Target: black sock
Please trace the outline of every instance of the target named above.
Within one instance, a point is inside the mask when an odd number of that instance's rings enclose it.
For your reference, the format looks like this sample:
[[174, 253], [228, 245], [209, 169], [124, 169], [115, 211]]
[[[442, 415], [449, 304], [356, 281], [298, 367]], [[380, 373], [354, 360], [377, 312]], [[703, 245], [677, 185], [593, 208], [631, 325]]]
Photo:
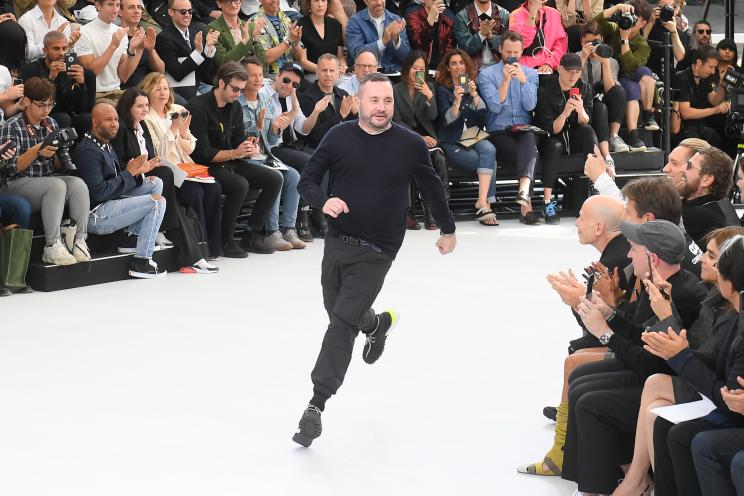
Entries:
[[315, 393], [309, 403], [309, 406], [313, 406], [318, 408], [321, 412], [324, 411], [325, 403], [326, 399], [325, 399], [321, 397], [316, 394]]

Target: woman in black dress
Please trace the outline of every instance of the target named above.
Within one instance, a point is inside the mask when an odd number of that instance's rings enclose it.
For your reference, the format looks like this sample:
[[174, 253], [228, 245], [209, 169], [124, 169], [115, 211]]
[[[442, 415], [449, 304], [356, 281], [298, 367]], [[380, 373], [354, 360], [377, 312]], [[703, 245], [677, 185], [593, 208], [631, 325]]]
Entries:
[[347, 66], [343, 50], [344, 42], [342, 25], [338, 20], [328, 16], [328, 0], [303, 0], [303, 11], [306, 15], [297, 22], [302, 28], [302, 36], [301, 41], [304, 48], [304, 56], [299, 61], [306, 73], [314, 75], [318, 58], [325, 53], [329, 53], [338, 56], [341, 74], [345, 73]]

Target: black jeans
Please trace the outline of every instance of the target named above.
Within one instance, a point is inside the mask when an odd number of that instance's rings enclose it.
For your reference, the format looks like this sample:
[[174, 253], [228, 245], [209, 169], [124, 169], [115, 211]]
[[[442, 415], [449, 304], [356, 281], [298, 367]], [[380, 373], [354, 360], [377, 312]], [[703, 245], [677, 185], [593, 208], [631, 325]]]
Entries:
[[701, 491], [691, 453], [691, 444], [694, 437], [700, 432], [713, 429], [715, 427], [705, 420], [699, 419], [674, 424], [658, 416], [655, 422], [653, 432], [654, 454], [654, 472], [655, 496], [685, 496], [700, 495]]
[[542, 148], [542, 178], [543, 186], [549, 188], [553, 187], [557, 178], [558, 164], [561, 156], [565, 153], [586, 155], [593, 152], [594, 147], [597, 143], [597, 137], [593, 129], [590, 125], [586, 124], [575, 127], [571, 127], [568, 131], [558, 135], [554, 135], [543, 139]]
[[283, 177], [272, 169], [268, 167], [243, 161], [230, 161], [221, 166], [213, 166], [209, 168], [210, 173], [222, 187], [222, 191], [226, 197], [222, 212], [222, 241], [226, 243], [233, 240], [236, 220], [248, 194], [249, 189], [260, 189], [261, 193], [256, 201], [247, 225], [251, 231], [258, 232], [262, 230], [276, 199], [280, 193], [283, 183]]
[[518, 178], [527, 177], [533, 180], [538, 156], [537, 142], [536, 135], [531, 132], [518, 133], [500, 132], [491, 135], [489, 139], [496, 147], [498, 157], [513, 157]]
[[181, 187], [177, 189], [176, 195], [180, 203], [193, 209], [197, 216], [203, 231], [202, 235], [208, 244], [210, 256], [220, 256], [222, 251], [221, 228], [221, 210], [220, 206], [222, 189], [219, 183], [209, 184], [184, 181]]
[[622, 123], [624, 118], [627, 102], [627, 95], [624, 88], [619, 85], [615, 85], [609, 92], [605, 92], [602, 101], [595, 99], [593, 102], [593, 109], [590, 123], [594, 130], [599, 142], [608, 141], [610, 132], [609, 127], [609, 123]]
[[701, 432], [694, 437], [692, 443], [692, 455], [701, 490], [704, 495], [729, 496], [744, 495], [744, 428], [736, 429], [720, 429]]
[[393, 258], [369, 246], [352, 246], [335, 237], [326, 237], [325, 244], [321, 280], [324, 303], [330, 321], [314, 368], [311, 374], [314, 395], [310, 403], [323, 410], [327, 399], [336, 393], [343, 382], [352, 354], [355, 339], [360, 330], [368, 328], [373, 321], [374, 315], [371, 307], [383, 285], [387, 273], [391, 266]]

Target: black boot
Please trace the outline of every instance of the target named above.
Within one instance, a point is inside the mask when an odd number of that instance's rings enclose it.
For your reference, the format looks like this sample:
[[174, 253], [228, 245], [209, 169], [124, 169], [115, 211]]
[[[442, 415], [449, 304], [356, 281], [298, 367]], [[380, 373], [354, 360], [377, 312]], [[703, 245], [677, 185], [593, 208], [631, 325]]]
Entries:
[[311, 231], [308, 216], [308, 210], [304, 209], [299, 209], [296, 222], [296, 231], [298, 236], [302, 241], [307, 242], [312, 242], [314, 238]]
[[425, 230], [438, 230], [439, 227], [426, 203], [423, 204], [423, 205]]

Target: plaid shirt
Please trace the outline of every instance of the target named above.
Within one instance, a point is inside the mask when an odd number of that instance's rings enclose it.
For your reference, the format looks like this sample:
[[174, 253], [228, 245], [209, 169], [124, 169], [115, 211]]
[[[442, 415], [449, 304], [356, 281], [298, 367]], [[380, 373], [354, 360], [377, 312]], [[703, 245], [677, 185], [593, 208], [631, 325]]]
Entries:
[[45, 122], [36, 127], [26, 123], [22, 112], [5, 121], [0, 128], [0, 143], [4, 143], [10, 138], [16, 146], [16, 153], [7, 163], [4, 180], [11, 181], [20, 177], [41, 177], [52, 176], [56, 174], [54, 166], [54, 156], [47, 158], [39, 156], [23, 171], [17, 171], [16, 164], [18, 157], [37, 144], [42, 142], [44, 138], [56, 130], [59, 126], [53, 118], [47, 117]]

